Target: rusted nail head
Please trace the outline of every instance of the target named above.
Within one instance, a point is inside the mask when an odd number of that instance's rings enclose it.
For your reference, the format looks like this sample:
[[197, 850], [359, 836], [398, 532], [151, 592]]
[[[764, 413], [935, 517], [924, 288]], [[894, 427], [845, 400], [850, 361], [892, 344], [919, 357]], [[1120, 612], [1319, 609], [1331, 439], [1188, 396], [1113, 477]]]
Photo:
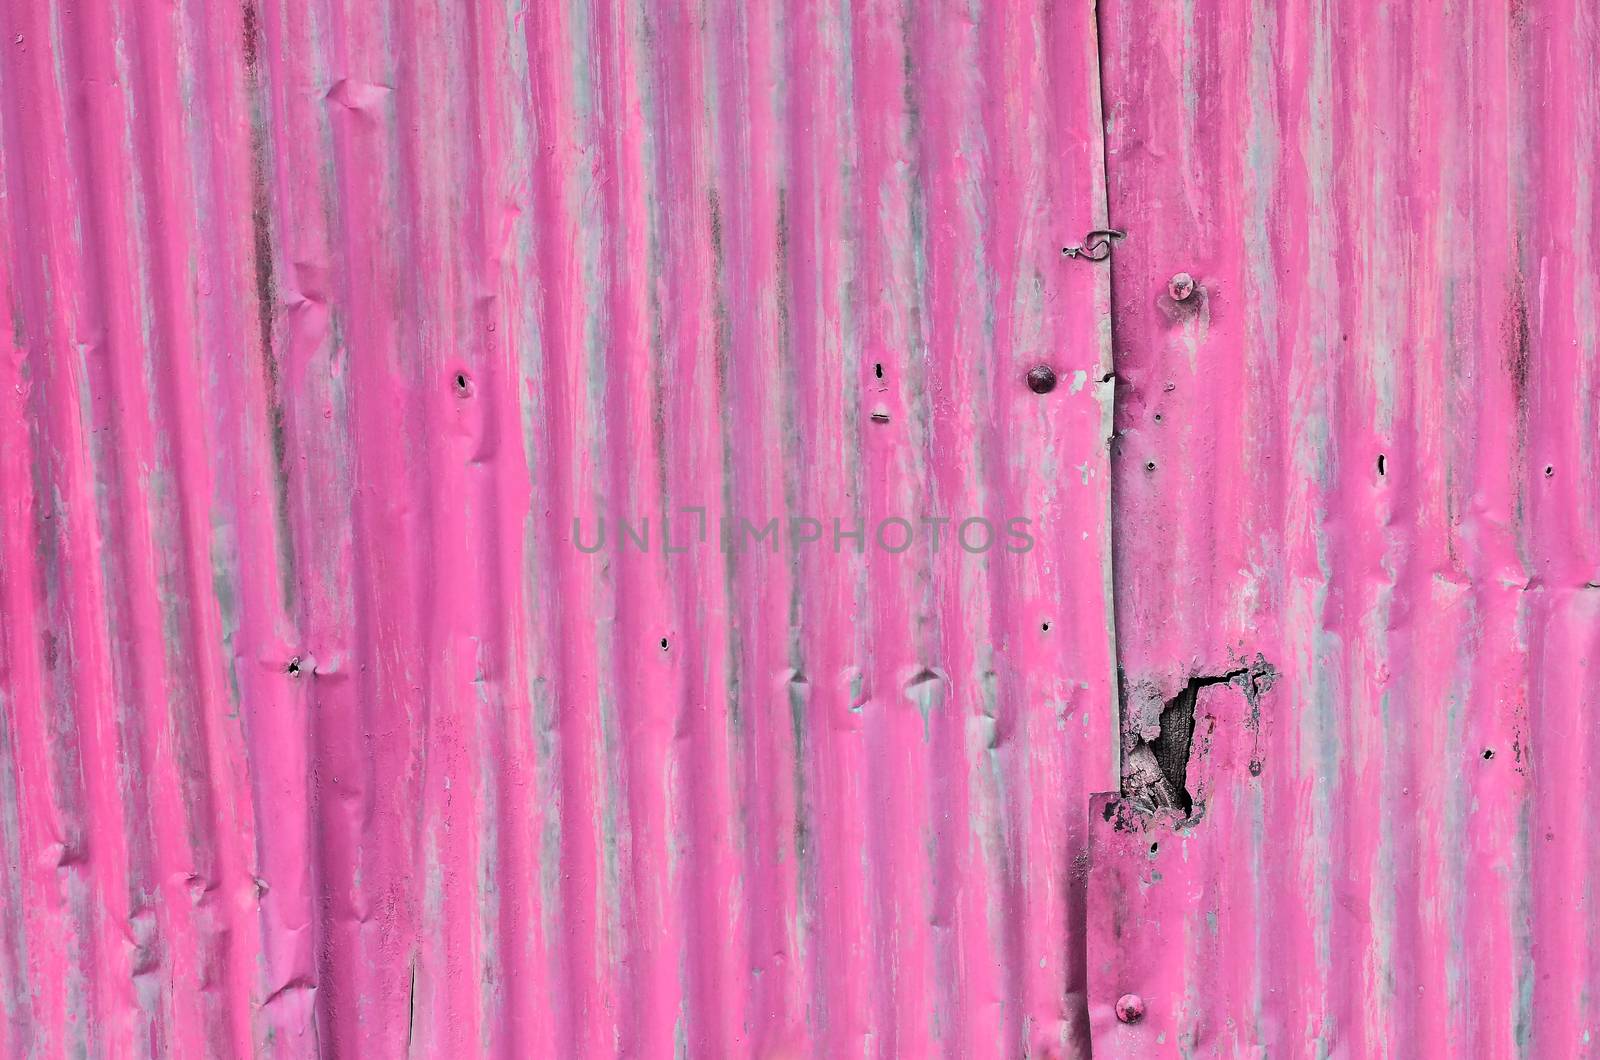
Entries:
[[1190, 298], [1194, 290], [1194, 281], [1191, 275], [1186, 272], [1181, 272], [1170, 278], [1168, 286], [1168, 293], [1174, 301], [1181, 302]]
[[1027, 383], [1030, 390], [1037, 394], [1043, 394], [1051, 392], [1055, 387], [1057, 383], [1056, 373], [1047, 365], [1040, 364], [1029, 370], [1027, 377]]
[[1144, 1000], [1137, 994], [1129, 993], [1121, 996], [1116, 1003], [1116, 1014], [1118, 1019], [1125, 1024], [1132, 1024], [1138, 1022], [1143, 1016], [1145, 1012]]

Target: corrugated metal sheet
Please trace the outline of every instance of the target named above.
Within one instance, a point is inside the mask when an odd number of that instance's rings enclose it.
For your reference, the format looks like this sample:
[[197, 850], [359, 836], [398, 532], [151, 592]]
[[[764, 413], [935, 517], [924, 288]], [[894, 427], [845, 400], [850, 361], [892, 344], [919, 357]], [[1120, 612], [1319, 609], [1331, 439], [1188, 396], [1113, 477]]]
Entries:
[[[1575, 1055], [1592, 1047], [1600, 848], [1585, 833], [1600, 732], [1588, 722], [1600, 625], [1595, 179], [1600, 19], [1584, 4], [1056, 3], [450, 2], [25, 0], [0, 7], [0, 403], [0, 1055], [713, 1056]], [[1127, 231], [1106, 263], [1060, 254], [1108, 223]]]
[[[1110, 218], [1131, 230], [1113, 262], [1117, 402], [1113, 508], [1116, 628], [1131, 730], [1178, 698], [1192, 680], [1257, 668], [1229, 683], [1198, 686], [1189, 782], [1204, 817], [1186, 829], [1123, 812], [1095, 816], [1089, 913], [1091, 998], [1097, 1055], [1577, 1056], [1595, 1047], [1599, 853], [1589, 821], [1600, 740], [1592, 709], [1600, 684], [1600, 478], [1597, 473], [1596, 160], [1600, 27], [1592, 4], [1199, 2], [1180, 6], [1104, 0], [1101, 10]], [[1145, 1000], [1144, 1020], [1121, 1025], [1112, 1006], [1127, 991]], [[1166, 286], [1181, 271], [1198, 283], [1189, 299], [1172, 299]]]
[[[1106, 222], [1094, 12], [1085, 2], [1005, 6], [709, 2], [573, 3], [23, 0], [0, 6], [0, 284], [9, 314], [0, 366], [0, 488], [3, 492], [0, 790], [0, 1054], [9, 1055], [522, 1056], [1080, 1054], [1088, 1048], [1084, 919], [1088, 795], [1116, 786], [1109, 587], [1109, 267], [1061, 259], [1061, 245]], [[970, 517], [1032, 519], [1034, 550], [965, 550], [950, 535]], [[894, 520], [953, 519], [900, 554], [831, 535]], [[781, 549], [718, 550], [717, 516], [784, 520]], [[657, 530], [648, 555], [617, 541], [648, 516]], [[792, 545], [788, 519], [816, 518], [826, 540]], [[611, 545], [589, 553], [574, 538], [611, 519]], [[1061, 384], [1037, 395], [1023, 381], [1042, 362]]]

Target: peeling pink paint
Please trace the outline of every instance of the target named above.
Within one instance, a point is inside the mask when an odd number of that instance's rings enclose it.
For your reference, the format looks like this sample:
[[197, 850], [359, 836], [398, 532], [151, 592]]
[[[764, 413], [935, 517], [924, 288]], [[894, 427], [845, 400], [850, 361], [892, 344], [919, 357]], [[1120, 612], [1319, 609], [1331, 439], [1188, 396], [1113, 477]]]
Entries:
[[[1095, 1055], [1576, 1056], [1590, 1051], [1596, 1022], [1596, 858], [1587, 821], [1596, 752], [1597, 534], [1595, 120], [1600, 111], [1595, 11], [1582, 3], [1444, 5], [1197, 3], [1188, 8], [1109, 0], [1100, 7], [1110, 218], [1131, 231], [1113, 258], [1113, 326], [1118, 378], [1113, 506], [1116, 631], [1125, 692], [1148, 682], [1171, 698], [1191, 676], [1225, 672], [1260, 654], [1278, 671], [1254, 718], [1237, 685], [1202, 688], [1189, 776], [1205, 807], [1191, 828], [1094, 813], [1088, 931]], [[1115, 999], [1132, 991], [1146, 1002], [1139, 1023], [1116, 1020]], [[1195, 295], [1175, 305], [1166, 286], [1179, 271], [1193, 275]]]
[[[995, 4], [741, 0], [539, 3], [25, 0], [0, 9], [0, 422], [0, 1056], [721, 1056], [1582, 1055], [1594, 1034], [1597, 853], [1585, 834], [1600, 626], [1596, 376], [1597, 16], [1585, 6], [1078, 2]], [[719, 550], [719, 517], [816, 518], [822, 544]], [[962, 520], [1030, 518], [1032, 551], [961, 548]], [[833, 534], [932, 517], [951, 521], [900, 553]], [[1174, 758], [1168, 741], [1190, 689], [1195, 732]], [[1107, 261], [1061, 253], [1115, 227]], [[651, 534], [649, 552], [623, 545], [619, 519]], [[1179, 793], [1192, 814], [1146, 806]]]
[[[1061, 261], [1063, 241], [1105, 223], [1094, 20], [1086, 4], [1041, 4], [985, 14], [893, 4], [464, 4], [21, 2], [0, 10], [0, 279], [9, 311], [0, 384], [0, 485], [3, 489], [0, 1054], [368, 1056], [1072, 1055], [1087, 1049], [1083, 920], [1087, 797], [1115, 784], [1106, 412], [1108, 270]], [[1027, 554], [935, 552], [581, 553], [573, 521], [690, 508], [767, 517], [1031, 517], [1042, 546]], [[1063, 385], [1035, 395], [1024, 378], [1046, 362]]]

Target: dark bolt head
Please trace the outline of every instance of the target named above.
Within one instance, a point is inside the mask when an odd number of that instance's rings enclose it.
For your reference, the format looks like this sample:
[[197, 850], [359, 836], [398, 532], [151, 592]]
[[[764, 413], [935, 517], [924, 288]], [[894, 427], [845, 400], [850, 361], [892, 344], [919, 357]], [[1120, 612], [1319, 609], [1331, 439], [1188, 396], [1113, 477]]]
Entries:
[[1045, 394], [1051, 392], [1057, 385], [1056, 373], [1047, 365], [1040, 364], [1034, 367], [1027, 373], [1027, 384], [1030, 390], [1037, 394]]
[[1117, 1001], [1115, 1007], [1117, 1018], [1125, 1024], [1132, 1024], [1138, 1022], [1145, 1014], [1145, 1005], [1143, 999], [1137, 994], [1130, 993], [1122, 995]]

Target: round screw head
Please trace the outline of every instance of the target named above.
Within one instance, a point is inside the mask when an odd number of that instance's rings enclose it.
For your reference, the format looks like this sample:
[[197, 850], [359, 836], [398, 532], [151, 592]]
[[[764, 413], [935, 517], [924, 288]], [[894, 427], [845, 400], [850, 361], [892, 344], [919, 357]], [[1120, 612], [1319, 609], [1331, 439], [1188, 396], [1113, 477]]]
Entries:
[[1143, 1016], [1145, 1012], [1144, 1000], [1137, 994], [1129, 993], [1123, 995], [1117, 1000], [1115, 1008], [1117, 1017], [1120, 1021], [1126, 1024], [1132, 1024], [1138, 1022]]
[[1184, 302], [1193, 295], [1195, 285], [1192, 276], [1186, 272], [1180, 272], [1169, 279], [1168, 290], [1169, 295], [1175, 302]]
[[1057, 381], [1056, 373], [1047, 365], [1041, 365], [1034, 366], [1027, 374], [1027, 383], [1030, 390], [1038, 395], [1048, 393], [1056, 387]]

